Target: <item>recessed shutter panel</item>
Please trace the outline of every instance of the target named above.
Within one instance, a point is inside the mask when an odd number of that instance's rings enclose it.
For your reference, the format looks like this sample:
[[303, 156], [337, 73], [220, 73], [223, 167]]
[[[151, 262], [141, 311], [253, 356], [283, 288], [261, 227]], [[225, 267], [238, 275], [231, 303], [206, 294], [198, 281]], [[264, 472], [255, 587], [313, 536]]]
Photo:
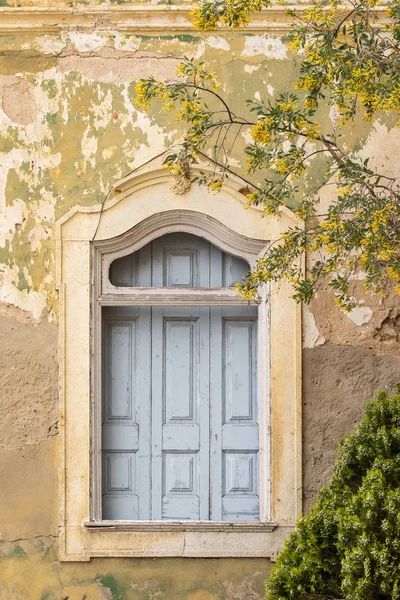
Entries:
[[104, 395], [102, 440], [103, 452], [103, 519], [123, 520], [150, 519], [150, 380], [150, 308], [124, 308], [120, 307], [112, 311], [112, 316], [106, 317], [103, 323], [104, 355]]
[[152, 285], [158, 287], [184, 287], [188, 288], [199, 287], [210, 287], [209, 278], [209, 262], [210, 244], [203, 239], [183, 233], [175, 233], [156, 239], [152, 244]]
[[209, 519], [208, 495], [209, 481], [209, 409], [209, 366], [208, 359], [209, 321], [208, 308], [173, 308], [153, 307], [152, 312], [153, 341], [152, 396], [153, 409], [152, 414], [153, 445], [152, 452], [152, 519]]
[[144, 287], [151, 287], [151, 244], [148, 245], [138, 251], [115, 260], [111, 265], [109, 275], [111, 284], [118, 287], [133, 287], [137, 286]]
[[259, 520], [258, 467], [258, 455], [259, 441], [257, 396], [256, 392], [257, 338], [257, 309], [253, 307], [223, 308], [211, 306], [211, 353], [210, 357], [211, 381], [211, 396], [210, 400], [212, 420], [211, 431], [211, 476], [212, 520], [240, 521]]

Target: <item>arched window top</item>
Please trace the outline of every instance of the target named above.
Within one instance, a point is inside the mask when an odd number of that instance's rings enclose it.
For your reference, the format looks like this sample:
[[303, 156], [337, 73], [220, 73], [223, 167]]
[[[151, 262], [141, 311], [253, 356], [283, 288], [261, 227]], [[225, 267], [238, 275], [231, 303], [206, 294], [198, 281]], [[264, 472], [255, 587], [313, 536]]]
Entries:
[[168, 287], [191, 288], [207, 288], [230, 287], [241, 281], [249, 270], [249, 264], [242, 259], [221, 250], [205, 239], [189, 233], [178, 232], [166, 234], [153, 240], [137, 251], [114, 260], [111, 264], [109, 272], [109, 278], [112, 285], [118, 287]]

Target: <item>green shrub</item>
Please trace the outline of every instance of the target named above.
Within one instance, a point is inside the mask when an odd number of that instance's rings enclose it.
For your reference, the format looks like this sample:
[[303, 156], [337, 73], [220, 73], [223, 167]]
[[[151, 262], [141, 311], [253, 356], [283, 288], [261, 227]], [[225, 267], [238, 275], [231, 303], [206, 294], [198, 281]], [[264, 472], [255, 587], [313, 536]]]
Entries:
[[291, 534], [278, 558], [276, 565], [266, 586], [266, 600], [315, 600], [330, 599], [367, 600], [400, 599], [400, 385], [398, 393], [390, 398], [386, 392], [379, 392], [374, 400], [369, 402], [365, 411], [366, 416], [351, 434], [341, 441], [339, 457], [333, 469], [333, 475], [327, 486], [321, 490], [309, 514], [299, 520], [296, 530]]

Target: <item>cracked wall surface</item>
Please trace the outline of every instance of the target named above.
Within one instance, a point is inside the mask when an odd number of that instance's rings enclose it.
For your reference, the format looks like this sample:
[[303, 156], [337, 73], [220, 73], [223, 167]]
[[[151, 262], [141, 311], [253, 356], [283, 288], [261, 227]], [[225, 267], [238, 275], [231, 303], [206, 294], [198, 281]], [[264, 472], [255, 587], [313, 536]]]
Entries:
[[[21, 32], [0, 34], [0, 409], [0, 599], [5, 600], [105, 599], [160, 600], [260, 600], [271, 563], [266, 559], [94, 559], [89, 563], [59, 563], [57, 555], [57, 459], [58, 395], [57, 362], [58, 309], [55, 282], [54, 222], [74, 206], [100, 204], [114, 182], [179, 140], [179, 126], [155, 106], [148, 115], [136, 110], [132, 103], [135, 81], [148, 75], [170, 79], [183, 56], [194, 56], [218, 73], [232, 106], [240, 110], [245, 98], [270, 97], [290, 85], [298, 68], [283, 35], [231, 33], [127, 33], [100, 25], [93, 31], [65, 26], [57, 32]], [[332, 293], [323, 289], [304, 312], [303, 391], [303, 483], [305, 510], [309, 507], [317, 489], [327, 481], [340, 437], [349, 432], [361, 415], [364, 404], [379, 387], [392, 390], [400, 375], [400, 305], [395, 297], [364, 296], [355, 281], [358, 306], [347, 316], [336, 309]], [[378, 120], [371, 123], [362, 122], [348, 132], [347, 144], [359, 146], [363, 152], [396, 173], [399, 132], [391, 123]], [[84, 7], [84, 1], [49, 0], [40, 7]], [[306, 184], [314, 185], [321, 173], [315, 160]], [[239, 167], [245, 138], [240, 140], [231, 164]], [[91, 5], [130, 5], [129, 1], [98, 2]], [[0, 0], [0, 7], [20, 5], [16, 0]], [[328, 113], [321, 118], [327, 127], [336, 116]], [[27, 0], [23, 7], [39, 5]]]

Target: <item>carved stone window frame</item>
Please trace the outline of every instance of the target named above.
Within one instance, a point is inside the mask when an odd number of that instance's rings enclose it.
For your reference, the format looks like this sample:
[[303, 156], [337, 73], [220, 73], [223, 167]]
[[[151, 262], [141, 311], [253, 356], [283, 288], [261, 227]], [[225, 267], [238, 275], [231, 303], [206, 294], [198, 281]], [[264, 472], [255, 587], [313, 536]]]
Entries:
[[152, 556], [221, 557], [274, 557], [292, 528], [301, 511], [301, 310], [290, 298], [290, 287], [285, 284], [271, 284], [270, 289], [262, 293], [259, 310], [260, 480], [260, 500], [261, 522], [242, 524], [207, 522], [138, 522], [101, 520], [100, 459], [101, 412], [99, 406], [101, 387], [101, 306], [165, 304], [167, 292], [169, 304], [214, 305], [244, 303], [233, 290], [190, 290], [190, 299], [186, 290], [115, 288], [108, 281], [109, 266], [113, 260], [137, 250], [161, 235], [181, 231], [203, 237], [224, 251], [244, 259], [253, 265], [271, 241], [278, 240], [282, 232], [296, 221], [290, 210], [283, 210], [280, 218], [266, 217], [256, 208], [244, 209], [245, 198], [240, 191], [240, 181], [230, 178], [217, 197], [195, 184], [182, 196], [171, 191], [168, 173], [162, 164], [166, 157], [161, 157], [114, 186], [114, 196], [102, 207], [76, 207], [57, 222], [57, 278], [60, 300], [60, 465], [59, 475], [60, 560], [86, 560], [100, 556], [127, 557]]

